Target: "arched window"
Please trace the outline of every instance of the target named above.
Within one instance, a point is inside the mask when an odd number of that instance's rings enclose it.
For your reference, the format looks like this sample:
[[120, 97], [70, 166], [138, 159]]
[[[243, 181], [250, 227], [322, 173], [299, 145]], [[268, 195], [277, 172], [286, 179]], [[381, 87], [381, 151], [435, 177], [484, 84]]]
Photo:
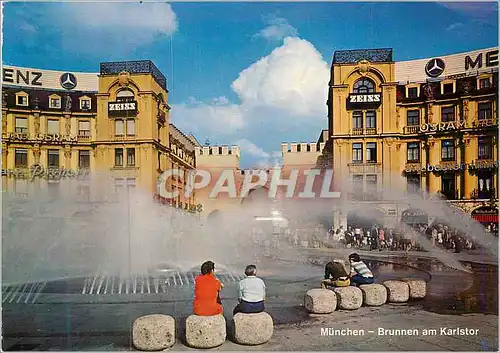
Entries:
[[353, 90], [354, 93], [362, 93], [360, 94], [367, 93], [374, 93], [375, 91], [375, 86], [374, 82], [369, 79], [365, 78], [361, 78], [354, 83]]
[[134, 92], [129, 89], [123, 89], [119, 91], [116, 96], [118, 102], [129, 102], [134, 100]]

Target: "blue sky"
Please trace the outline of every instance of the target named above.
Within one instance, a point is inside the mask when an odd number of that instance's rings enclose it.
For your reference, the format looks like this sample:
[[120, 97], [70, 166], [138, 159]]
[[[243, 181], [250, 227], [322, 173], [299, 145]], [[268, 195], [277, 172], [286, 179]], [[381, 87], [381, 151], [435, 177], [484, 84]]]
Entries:
[[60, 70], [97, 72], [101, 61], [152, 59], [167, 77], [172, 121], [184, 131], [194, 133], [202, 144], [208, 138], [211, 143], [226, 144], [238, 143], [242, 149], [242, 166], [270, 163], [279, 150], [282, 141], [315, 141], [321, 129], [327, 127], [325, 106], [329, 68], [334, 50], [360, 48], [390, 47], [394, 49], [394, 59], [398, 61], [444, 55], [498, 45], [498, 5], [493, 3], [227, 3], [143, 3], [7, 3], [4, 7], [3, 60], [4, 64]]

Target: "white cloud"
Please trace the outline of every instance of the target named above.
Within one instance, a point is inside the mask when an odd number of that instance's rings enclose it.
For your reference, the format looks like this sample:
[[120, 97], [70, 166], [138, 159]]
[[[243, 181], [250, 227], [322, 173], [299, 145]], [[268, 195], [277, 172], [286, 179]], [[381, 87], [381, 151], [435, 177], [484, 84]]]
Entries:
[[188, 103], [172, 106], [171, 116], [175, 124], [185, 132], [191, 132], [203, 139], [208, 136], [212, 143], [226, 143], [240, 140], [244, 159], [249, 158], [270, 164], [270, 159], [277, 157], [269, 152], [279, 147], [282, 141], [315, 139], [319, 131], [327, 125], [326, 108], [329, 74], [328, 64], [323, 60], [321, 55], [310, 42], [299, 38], [287, 37], [281, 46], [274, 49], [270, 54], [254, 63], [240, 73], [237, 79], [230, 86], [238, 96], [240, 104], [230, 103], [226, 97], [218, 97], [206, 102], [200, 102], [191, 97]]
[[172, 34], [177, 30], [178, 26], [177, 17], [170, 4], [162, 3], [101, 3], [94, 2], [88, 3], [67, 4], [68, 8], [74, 11], [71, 16], [82, 25], [92, 27], [111, 28], [117, 31], [121, 30], [127, 32], [148, 31], [152, 34]]
[[325, 111], [326, 95], [328, 87], [329, 73], [328, 64], [323, 60], [321, 55], [310, 42], [299, 38], [288, 37], [284, 39], [283, 45], [275, 49], [268, 55], [241, 72], [238, 78], [232, 83], [232, 87], [244, 104], [252, 106], [266, 106], [283, 109], [294, 115], [311, 116]]
[[269, 25], [258, 32], [255, 36], [273, 40], [280, 40], [286, 37], [297, 37], [298, 33], [297, 29], [290, 25], [287, 20], [283, 18], [273, 17], [268, 17], [267, 24]]
[[245, 138], [244, 138], [235, 142], [234, 144], [239, 146], [241, 151], [244, 153], [248, 153], [249, 155], [253, 157], [262, 158], [266, 160], [270, 157], [270, 154], [266, 152], [261, 148], [259, 147], [249, 140]]

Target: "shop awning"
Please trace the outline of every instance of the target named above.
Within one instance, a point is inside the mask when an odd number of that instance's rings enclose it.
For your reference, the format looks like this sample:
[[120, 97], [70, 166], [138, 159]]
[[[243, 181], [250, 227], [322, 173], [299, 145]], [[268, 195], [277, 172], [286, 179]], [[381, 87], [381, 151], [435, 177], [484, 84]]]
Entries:
[[498, 214], [474, 214], [473, 213], [472, 218], [481, 223], [498, 223]]

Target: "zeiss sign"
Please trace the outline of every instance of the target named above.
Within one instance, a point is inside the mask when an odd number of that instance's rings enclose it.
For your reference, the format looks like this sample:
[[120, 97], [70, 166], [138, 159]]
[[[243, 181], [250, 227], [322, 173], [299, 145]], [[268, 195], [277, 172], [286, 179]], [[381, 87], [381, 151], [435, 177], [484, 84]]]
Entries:
[[381, 93], [368, 93], [366, 94], [350, 94], [347, 99], [347, 108], [349, 109], [360, 108], [364, 107], [371, 108], [378, 107], [381, 103]]
[[137, 113], [137, 103], [136, 101], [133, 101], [129, 102], [109, 102], [108, 105], [108, 115], [111, 116], [119, 116], [136, 115]]

